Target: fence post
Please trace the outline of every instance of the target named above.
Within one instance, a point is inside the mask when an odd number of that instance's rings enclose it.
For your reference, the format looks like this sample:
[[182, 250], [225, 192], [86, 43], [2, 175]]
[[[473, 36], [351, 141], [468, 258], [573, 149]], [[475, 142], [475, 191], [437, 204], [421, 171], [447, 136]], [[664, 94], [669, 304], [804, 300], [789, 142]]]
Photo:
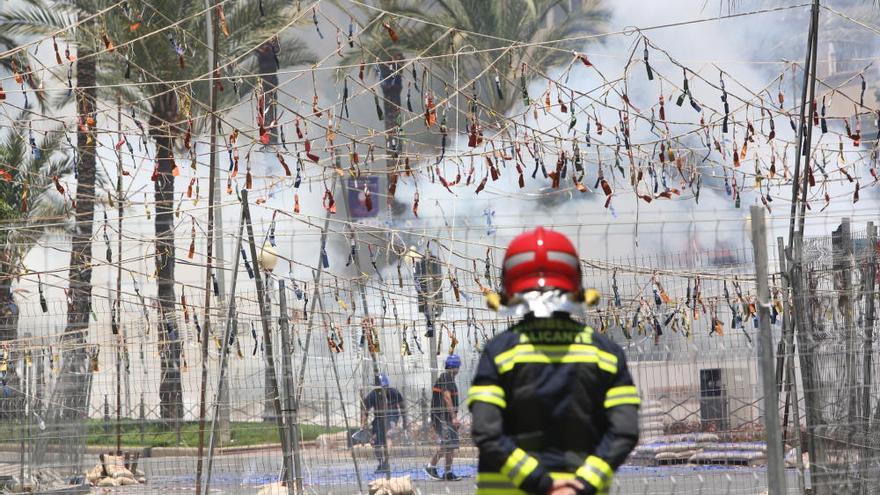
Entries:
[[[798, 475], [798, 493], [805, 494], [805, 476], [803, 460], [803, 447], [800, 429], [801, 424], [795, 367], [794, 324], [793, 306], [790, 301], [790, 286], [788, 262], [782, 236], [778, 237], [777, 241], [780, 271], [782, 275], [783, 311], [783, 334], [785, 361], [784, 379], [786, 395], [785, 403], [787, 408], [790, 403], [792, 412], [796, 438], [795, 444], [796, 464]], [[785, 435], [787, 424], [787, 415], [783, 421], [783, 435]], [[785, 436], [782, 443], [785, 444]]]
[[103, 403], [103, 430], [106, 435], [110, 435], [110, 408], [108, 400], [108, 395], [105, 393]]
[[145, 408], [144, 395], [142, 392], [140, 396], [139, 409], [139, 424], [140, 442], [143, 448], [145, 446], [144, 436], [145, 434], [145, 423], [146, 417]]
[[425, 387], [424, 386], [421, 390], [419, 405], [420, 404], [421, 415], [422, 433], [422, 437], [427, 437], [429, 432], [428, 417], [428, 406]]
[[325, 432], [329, 433], [330, 427], [330, 409], [329, 396], [329, 392], [326, 388], [324, 391], [324, 414]]
[[[864, 342], [863, 375], [862, 422], [863, 420], [862, 438], [868, 438], [871, 428], [871, 396], [873, 365], [873, 330], [875, 318], [875, 304], [874, 300], [875, 290], [877, 259], [877, 231], [873, 222], [868, 222], [867, 226], [868, 260], [862, 276], [865, 285], [865, 319], [864, 323], [865, 331]], [[867, 441], [862, 455], [863, 463], [861, 468], [863, 473], [867, 472], [871, 451]]]
[[[298, 411], [298, 401], [294, 400], [295, 393], [293, 379], [291, 349], [290, 351], [288, 316], [286, 297], [285, 280], [278, 280], [279, 303], [280, 307], [279, 330], [282, 348], [282, 368], [284, 396], [284, 420], [287, 426], [286, 433], [289, 439], [287, 443], [288, 451], [284, 452], [285, 457], [292, 457], [292, 463], [294, 471], [294, 483], [296, 490], [288, 483], [287, 490], [289, 494], [303, 493], [302, 471], [299, 444]], [[292, 465], [289, 460], [287, 466]]]
[[[30, 428], [30, 416], [29, 412], [30, 398], [32, 394], [30, 383], [30, 368], [26, 362], [25, 353], [22, 351], [19, 365], [23, 376], [23, 387], [24, 391], [23, 398], [23, 413], [19, 417], [20, 439], [19, 462], [19, 484], [23, 487], [25, 483], [25, 462], [26, 443], [30, 438], [31, 433]], [[31, 336], [27, 333], [23, 335], [26, 339]]]
[[764, 421], [767, 434], [768, 486], [770, 495], [785, 495], [784, 456], [782, 452], [782, 441], [779, 428], [777, 387], [775, 381], [775, 375], [770, 317], [770, 296], [768, 276], [768, 265], [767, 242], [764, 212], [762, 206], [752, 205], [751, 210], [752, 236], [756, 273], [758, 313], [760, 328], [759, 334], [760, 366], [764, 397]]
[[[286, 451], [290, 448], [287, 444], [288, 437], [285, 433], [285, 427], [282, 414], [282, 409], [275, 365], [271, 326], [271, 313], [266, 300], [266, 289], [263, 279], [263, 269], [259, 265], [258, 255], [248, 200], [248, 190], [244, 188], [241, 192], [241, 200], [244, 223], [250, 249], [251, 259], [255, 265], [254, 276], [257, 293], [257, 301], [261, 318], [263, 334], [265, 368], [268, 378], [269, 395], [272, 399], [273, 411], [281, 440], [282, 448]], [[293, 481], [293, 474], [288, 457], [284, 459], [284, 481], [289, 486]]]
[[[196, 495], [201, 493], [206, 414], [208, 409], [207, 398], [209, 367], [208, 361], [211, 320], [211, 292], [214, 257], [213, 249], [215, 242], [215, 215], [221, 209], [216, 207], [216, 199], [219, 193], [217, 170], [217, 97], [214, 77], [218, 74], [211, 72], [212, 79], [209, 85], [210, 123], [209, 188], [208, 200], [204, 306], [204, 324], [201, 337], [201, 371], [198, 425], [198, 449], [196, 483]], [[206, 11], [206, 38], [208, 46], [208, 67], [213, 71], [215, 66], [217, 26], [213, 23], [211, 13], [215, 0], [204, 0]], [[120, 192], [123, 186], [121, 177], [118, 181]], [[120, 173], [122, 168], [120, 154]], [[122, 206], [120, 206], [120, 216], [122, 211]]]

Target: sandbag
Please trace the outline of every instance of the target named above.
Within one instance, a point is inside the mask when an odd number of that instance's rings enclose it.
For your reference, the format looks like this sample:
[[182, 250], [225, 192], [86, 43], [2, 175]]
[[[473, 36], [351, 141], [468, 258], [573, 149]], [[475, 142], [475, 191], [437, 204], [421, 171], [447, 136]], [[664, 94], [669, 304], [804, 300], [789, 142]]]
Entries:
[[674, 453], [693, 450], [697, 449], [698, 445], [696, 442], [681, 442], [677, 443], [658, 445], [656, 451], [658, 454], [667, 453]]
[[99, 480], [105, 476], [105, 474], [103, 470], [103, 466], [101, 464], [97, 464], [91, 469], [86, 472], [86, 477], [90, 484], [96, 484]]
[[132, 477], [118, 477], [117, 480], [119, 482], [119, 486], [123, 486], [136, 485], [138, 484], [138, 481]]
[[703, 451], [691, 457], [690, 462], [695, 463], [727, 464], [736, 463], [750, 463], [766, 460], [766, 454], [762, 452], [752, 451]]
[[655, 460], [659, 461], [680, 460], [688, 460], [694, 455], [700, 452], [699, 450], [685, 450], [687, 451], [671, 452], [666, 452], [660, 453], [655, 456]]
[[120, 485], [117, 479], [109, 477], [105, 477], [100, 479], [96, 485], [96, 486], [101, 487], [115, 487]]
[[123, 468], [115, 471], [113, 475], [114, 478], [126, 478], [135, 479], [135, 475], [125, 468]]
[[101, 454], [100, 457], [101, 463], [106, 474], [111, 477], [117, 477], [115, 473], [123, 471], [128, 472], [124, 464], [124, 457], [108, 454]]
[[386, 479], [385, 478], [374, 480], [369, 483], [369, 491], [370, 495], [415, 495], [410, 476], [401, 477]]
[[704, 445], [704, 450], [721, 451], [753, 451], [766, 452], [767, 447], [765, 442], [709, 442]]

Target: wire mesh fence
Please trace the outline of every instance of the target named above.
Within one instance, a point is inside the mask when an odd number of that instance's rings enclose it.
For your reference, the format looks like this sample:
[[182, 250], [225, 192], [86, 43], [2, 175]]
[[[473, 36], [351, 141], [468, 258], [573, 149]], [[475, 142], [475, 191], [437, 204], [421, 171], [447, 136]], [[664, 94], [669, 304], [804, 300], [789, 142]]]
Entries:
[[[193, 490], [199, 478], [222, 493], [251, 493], [282, 479], [286, 457], [308, 493], [365, 492], [379, 461], [371, 443], [373, 411], [366, 409], [363, 398], [376, 387], [377, 373], [384, 374], [403, 397], [400, 418], [387, 433], [391, 476], [409, 476], [422, 493], [469, 493], [473, 491], [477, 451], [469, 437], [469, 416], [462, 405], [461, 447], [452, 466], [464, 481], [431, 482], [422, 468], [440, 446], [430, 425], [432, 385], [448, 353], [457, 352], [464, 361], [456, 383], [464, 397], [483, 344], [514, 321], [484, 308], [483, 295], [498, 284], [500, 248], [436, 240], [372, 266], [376, 258], [355, 250], [346, 267], [318, 265], [306, 279], [267, 273], [264, 307], [245, 266], [236, 269], [239, 289], [232, 300], [213, 294], [209, 323], [195, 295], [164, 318], [154, 300], [124, 293], [119, 302], [96, 298], [87, 336], [80, 341], [62, 334], [65, 307], [21, 304], [16, 315], [20, 339], [3, 344], [3, 396], [0, 400], [0, 479], [42, 490], [95, 486], [128, 491]], [[602, 293], [603, 301], [583, 316], [585, 322], [623, 346], [642, 398], [640, 443], [616, 478], [613, 493], [760, 493], [766, 490], [767, 451], [759, 350], [754, 260], [750, 248], [712, 252], [693, 251], [642, 258], [583, 260], [586, 281]], [[803, 271], [807, 289], [804, 298], [789, 296], [787, 269], [772, 249], [771, 318], [782, 423], [788, 492], [801, 493], [804, 487], [872, 493], [880, 472], [874, 447], [878, 414], [873, 337], [877, 279], [876, 238], [865, 232], [847, 233], [848, 226], [829, 238], [808, 240]], [[205, 367], [205, 410], [201, 403], [203, 363]], [[810, 316], [804, 323], [794, 316], [802, 309]]]
[[875, 350], [874, 343], [878, 249], [876, 231], [872, 223], [865, 229], [854, 229], [846, 218], [830, 237], [806, 241], [802, 279], [804, 290], [795, 299], [803, 313], [797, 329], [798, 358], [803, 384], [808, 444], [816, 493], [829, 493], [842, 488], [850, 493], [877, 493], [877, 453], [873, 445], [876, 436], [877, 406]]

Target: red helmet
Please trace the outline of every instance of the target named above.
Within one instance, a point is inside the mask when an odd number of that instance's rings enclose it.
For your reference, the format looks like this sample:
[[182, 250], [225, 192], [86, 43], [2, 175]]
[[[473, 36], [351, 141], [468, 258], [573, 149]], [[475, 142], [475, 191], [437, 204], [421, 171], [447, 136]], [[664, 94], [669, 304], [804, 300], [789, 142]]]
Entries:
[[534, 230], [525, 232], [516, 237], [510, 244], [505, 254], [502, 271], [502, 277], [505, 296], [532, 290], [541, 290], [553, 288], [569, 292], [577, 292], [583, 289], [580, 262], [575, 247], [564, 234], [538, 227]]

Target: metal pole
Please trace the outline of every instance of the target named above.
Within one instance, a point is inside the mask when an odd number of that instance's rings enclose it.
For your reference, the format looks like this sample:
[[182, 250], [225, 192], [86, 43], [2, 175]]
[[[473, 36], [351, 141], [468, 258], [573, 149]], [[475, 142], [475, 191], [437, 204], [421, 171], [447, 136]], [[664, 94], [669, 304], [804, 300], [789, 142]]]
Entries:
[[324, 391], [324, 420], [325, 429], [328, 433], [330, 429], [330, 409], [329, 396], [329, 392], [326, 388]]
[[801, 171], [801, 160], [803, 155], [804, 133], [812, 131], [811, 119], [806, 118], [808, 89], [811, 73], [810, 68], [814, 59], [813, 55], [814, 39], [817, 35], [819, 0], [814, 0], [811, 12], [810, 27], [808, 32], [807, 47], [804, 65], [804, 75], [797, 136], [795, 163], [792, 187], [792, 200], [790, 216], [789, 235], [790, 243], [795, 231], [796, 217], [798, 212], [797, 205], [799, 194]]
[[145, 441], [144, 437], [145, 433], [146, 409], [144, 398], [144, 394], [141, 392], [138, 410], [139, 428], [140, 438], [140, 442], [142, 449], [146, 449]]
[[227, 364], [228, 348], [233, 328], [233, 323], [235, 312], [235, 294], [238, 276], [238, 268], [240, 261], [240, 255], [243, 239], [243, 231], [245, 219], [244, 207], [242, 207], [240, 216], [233, 266], [231, 286], [224, 328], [224, 335], [221, 345], [221, 350], [218, 383], [218, 389], [215, 396], [214, 407], [214, 412], [212, 416], [207, 457], [207, 463], [205, 476], [204, 491], [197, 495], [207, 495], [209, 492], [213, 462], [213, 453], [216, 441], [216, 432], [224, 389]]
[[[210, 208], [214, 215], [213, 237], [214, 243], [214, 254], [213, 261], [215, 269], [212, 273], [217, 281], [217, 315], [224, 314], [224, 306], [226, 295], [226, 278], [227, 266], [225, 254], [223, 209], [221, 195], [221, 175], [215, 172], [213, 179], [209, 179], [209, 186], [216, 199]], [[229, 392], [228, 383], [224, 382], [229, 378], [223, 374], [223, 383], [221, 389], [224, 393], [219, 397], [220, 403], [219, 415], [220, 429], [220, 442], [228, 442], [231, 438]], [[212, 133], [212, 157], [215, 157], [217, 131]], [[237, 263], [231, 267], [233, 271], [237, 269]], [[212, 172], [217, 166], [211, 166]], [[214, 85], [212, 81], [211, 86], [213, 92]]]
[[[208, 221], [206, 249], [206, 268], [204, 314], [204, 318], [201, 339], [201, 380], [199, 418], [199, 433], [196, 484], [196, 494], [201, 493], [201, 489], [207, 404], [208, 356], [212, 281], [213, 231], [214, 222], [215, 188], [210, 186], [208, 202]], [[209, 84], [210, 114], [209, 182], [213, 185], [216, 175], [216, 140], [217, 122], [215, 113], [217, 105], [214, 81], [215, 41], [214, 25], [211, 13], [212, 5], [212, 0], [205, 0], [207, 29], [206, 33], [208, 48], [208, 64], [211, 76]]]
[[761, 376], [764, 394], [764, 421], [767, 435], [768, 479], [769, 495], [785, 495], [784, 454], [779, 426], [778, 407], [778, 400], [774, 369], [772, 335], [770, 320], [770, 297], [768, 275], [768, 265], [767, 242], [764, 212], [762, 206], [755, 205], [751, 206], [752, 236], [756, 271], [758, 308], [760, 331], [759, 345], [760, 351]]
[[[865, 328], [863, 357], [863, 376], [862, 419], [863, 423], [862, 436], [863, 440], [869, 438], [871, 427], [871, 396], [873, 360], [873, 330], [875, 315], [874, 295], [875, 291], [877, 251], [876, 247], [877, 235], [876, 228], [873, 222], [868, 222], [867, 227], [868, 253], [867, 266], [863, 271], [862, 279], [865, 285], [865, 315], [864, 328]], [[862, 456], [862, 469], [864, 473], [869, 469], [868, 462], [872, 448], [868, 446], [868, 442], [863, 442], [866, 444]]]
[[[796, 439], [794, 441], [797, 465], [799, 494], [805, 493], [803, 455], [803, 447], [801, 443], [799, 402], [795, 369], [795, 357], [794, 336], [792, 308], [789, 297], [790, 291], [789, 276], [783, 238], [778, 236], [777, 240], [783, 295], [783, 334], [784, 348], [783, 352], [786, 356], [785, 363], [785, 377], [786, 405], [791, 404]], [[783, 424], [783, 446], [785, 441], [787, 422], [785, 417]]]
[[[281, 393], [281, 385], [273, 387], [270, 382], [271, 378], [275, 378], [277, 383], [277, 376], [273, 377], [268, 373], [264, 373], [264, 396], [262, 418], [264, 422], [272, 421], [274, 412], [274, 403], [270, 392], [274, 389]], [[266, 288], [266, 300], [267, 317], [271, 323], [273, 320], [272, 307], [272, 295], [273, 287], [271, 273], [265, 272], [266, 279], [264, 285]], [[261, 217], [259, 229], [262, 232], [266, 232], [264, 221]], [[259, 260], [254, 258], [253, 263], [255, 269], [259, 270]], [[259, 244], [261, 250], [266, 242], [265, 236], [263, 242]], [[273, 325], [270, 330], [274, 336], [275, 326]]]
[[298, 412], [298, 404], [294, 399], [294, 387], [289, 336], [289, 331], [285, 284], [284, 280], [278, 280], [280, 314], [279, 323], [282, 348], [282, 367], [284, 391], [284, 404], [285, 420], [287, 424], [288, 443], [292, 448], [295, 483], [296, 491], [292, 485], [287, 484], [288, 494], [303, 493], [302, 470], [299, 443]]
[[[127, 343], [121, 316], [122, 245], [123, 197], [123, 185], [122, 154], [120, 149], [117, 153], [118, 162], [117, 167], [117, 188], [116, 192], [117, 212], [117, 273], [115, 307], [115, 318], [118, 331], [117, 341], [118, 345], [116, 354], [117, 364], [116, 402], [117, 416], [116, 438], [117, 455], [121, 455], [121, 402], [122, 388], [121, 384], [122, 378], [121, 354], [127, 355]], [[118, 131], [121, 137], [122, 131], [122, 123], [121, 106], [117, 99], [117, 115]]]
[[794, 302], [795, 334], [797, 345], [804, 399], [807, 447], [810, 463], [809, 472], [813, 493], [818, 495], [826, 493], [825, 480], [826, 476], [824, 463], [826, 459], [823, 438], [815, 433], [822, 423], [821, 413], [817, 394], [816, 375], [813, 351], [816, 342], [811, 332], [810, 310], [807, 306], [810, 298], [803, 268], [803, 236], [794, 236], [790, 252], [794, 257], [790, 266], [790, 282], [792, 286], [792, 297]]
[[867, 291], [866, 296], [865, 323], [864, 380], [863, 415], [870, 419], [871, 407], [870, 401], [872, 380], [872, 363], [873, 329], [875, 318], [875, 300], [874, 302], [877, 263], [877, 229], [873, 222], [868, 222], [867, 229], [867, 234], [869, 257], [866, 273], [864, 277]]
[[269, 378], [267, 383], [272, 400], [275, 417], [278, 428], [284, 454], [284, 474], [285, 482], [289, 487], [293, 481], [293, 475], [289, 460], [290, 447], [287, 441], [288, 437], [286, 433], [278, 387], [271, 333], [270, 311], [266, 304], [266, 289], [263, 283], [262, 270], [258, 265], [258, 258], [251, 217], [249, 209], [247, 188], [241, 191], [243, 213], [250, 247], [251, 258], [255, 264], [254, 276], [257, 292], [257, 300], [260, 312], [263, 331], [264, 354], [266, 362], [266, 373]]
[[29, 413], [28, 408], [30, 393], [28, 385], [28, 368], [26, 364], [25, 351], [21, 355], [19, 365], [23, 375], [22, 386], [25, 392], [24, 397], [25, 402], [23, 414], [19, 417], [20, 437], [19, 466], [19, 483], [21, 487], [25, 487], [25, 460], [26, 442], [29, 438], [30, 433], [29, 428], [24, 425], [29, 421]]
[[439, 367], [438, 369], [437, 354], [437, 338], [436, 336], [437, 330], [434, 326], [432, 315], [433, 308], [431, 303], [427, 301], [426, 306], [427, 309], [425, 313], [426, 319], [426, 325], [430, 331], [429, 344], [429, 363], [432, 385], [437, 382]]
[[[815, 435], [815, 429], [819, 427], [821, 416], [816, 395], [816, 386], [814, 378], [814, 361], [813, 350], [814, 344], [808, 307], [808, 291], [803, 268], [803, 235], [808, 173], [801, 173], [800, 162], [804, 159], [804, 170], [809, 170], [812, 124], [806, 113], [806, 108], [815, 99], [816, 57], [819, 22], [819, 0], [814, 0], [812, 7], [804, 74], [794, 178], [792, 186], [792, 200], [789, 233], [790, 252], [788, 254], [791, 260], [789, 282], [792, 288], [798, 347], [803, 385], [808, 447], [811, 465], [810, 474], [813, 492], [819, 494], [825, 493], [824, 480], [825, 458], [823, 440]], [[795, 227], [798, 214], [801, 216], [796, 234]], [[799, 192], [801, 208], [797, 208]]]
[[[813, 36], [811, 40], [812, 45], [811, 56], [811, 62], [805, 74], [805, 82], [809, 80], [809, 95], [807, 103], [812, 112], [812, 103], [815, 99], [815, 90], [817, 74], [817, 59], [819, 27], [819, 0], [815, 0], [812, 9], [812, 26]], [[799, 154], [803, 154], [804, 164], [804, 172], [810, 172], [810, 167], [812, 136], [812, 115], [807, 115], [805, 120], [802, 123], [806, 133], [803, 151], [799, 150]], [[802, 179], [798, 232], [800, 236], [804, 236], [804, 228], [806, 212], [809, 173], [804, 173]]]

